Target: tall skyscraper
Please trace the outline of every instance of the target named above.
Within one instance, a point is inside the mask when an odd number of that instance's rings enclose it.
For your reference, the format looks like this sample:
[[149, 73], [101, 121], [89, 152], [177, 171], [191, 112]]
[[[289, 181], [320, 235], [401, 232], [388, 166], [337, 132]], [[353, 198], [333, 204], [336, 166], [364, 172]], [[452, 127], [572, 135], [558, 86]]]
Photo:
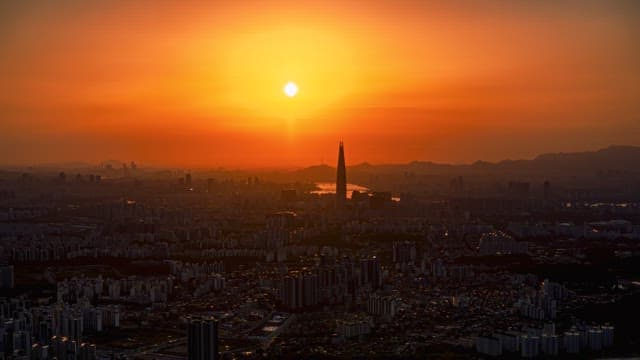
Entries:
[[339, 153], [337, 169], [336, 192], [336, 204], [337, 208], [343, 208], [345, 204], [347, 191], [346, 170], [344, 154], [344, 148], [342, 140], [339, 145]]
[[188, 360], [214, 360], [219, 359], [218, 350], [218, 322], [214, 319], [210, 317], [195, 317], [190, 319], [188, 327]]

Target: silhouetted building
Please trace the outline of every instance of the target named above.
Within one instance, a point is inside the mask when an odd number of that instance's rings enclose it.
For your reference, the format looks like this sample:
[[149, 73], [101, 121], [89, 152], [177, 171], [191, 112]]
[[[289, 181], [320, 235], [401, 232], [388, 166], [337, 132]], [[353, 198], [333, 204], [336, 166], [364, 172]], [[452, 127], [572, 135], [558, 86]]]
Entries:
[[14, 287], [14, 269], [13, 265], [3, 264], [1, 265], [0, 266], [0, 288], [6, 289], [10, 289]]
[[267, 228], [274, 229], [283, 229], [290, 228], [294, 227], [297, 216], [295, 212], [287, 211], [275, 212], [277, 213], [268, 214], [266, 217], [266, 224]]
[[281, 288], [281, 295], [283, 306], [289, 310], [297, 310], [303, 307], [303, 280], [302, 276], [295, 274], [291, 274], [293, 275], [286, 276], [282, 279]]
[[357, 190], [353, 190], [355, 191], [352, 191], [351, 201], [355, 203], [358, 203], [363, 202], [369, 200], [369, 194], [366, 192], [361, 192]]
[[305, 308], [310, 308], [319, 304], [320, 300], [320, 282], [317, 274], [313, 273], [299, 273], [292, 273], [284, 277], [281, 284], [281, 296], [284, 307], [291, 311], [296, 311]]
[[392, 194], [389, 192], [374, 192], [370, 198], [370, 205], [371, 209], [383, 209], [386, 205], [391, 203], [392, 199]]
[[337, 169], [336, 192], [336, 204], [337, 208], [343, 208], [345, 204], [347, 191], [346, 170], [344, 154], [344, 149], [343, 142], [340, 142], [339, 147], [339, 153]]
[[385, 318], [389, 319], [394, 317], [398, 309], [398, 303], [396, 299], [390, 296], [383, 296], [376, 294], [372, 294], [369, 298], [366, 304], [366, 309], [368, 313], [376, 316]]
[[366, 258], [360, 259], [360, 274], [361, 284], [370, 284], [373, 290], [381, 288], [382, 284], [382, 274], [381, 263], [377, 257], [370, 258]]
[[188, 360], [214, 360], [219, 358], [218, 353], [218, 321], [210, 317], [194, 317], [189, 320], [188, 331]]
[[401, 264], [411, 263], [415, 262], [416, 256], [416, 247], [415, 242], [406, 241], [402, 242], [393, 242], [393, 262], [396, 263], [403, 263]]

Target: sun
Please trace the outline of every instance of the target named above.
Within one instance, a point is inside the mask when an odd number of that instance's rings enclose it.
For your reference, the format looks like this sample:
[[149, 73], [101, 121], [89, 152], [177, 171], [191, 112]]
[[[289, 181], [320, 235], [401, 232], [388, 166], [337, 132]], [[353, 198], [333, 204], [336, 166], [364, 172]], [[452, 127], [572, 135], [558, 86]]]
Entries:
[[289, 81], [284, 87], [283, 90], [287, 97], [295, 97], [298, 92], [298, 86], [293, 82]]

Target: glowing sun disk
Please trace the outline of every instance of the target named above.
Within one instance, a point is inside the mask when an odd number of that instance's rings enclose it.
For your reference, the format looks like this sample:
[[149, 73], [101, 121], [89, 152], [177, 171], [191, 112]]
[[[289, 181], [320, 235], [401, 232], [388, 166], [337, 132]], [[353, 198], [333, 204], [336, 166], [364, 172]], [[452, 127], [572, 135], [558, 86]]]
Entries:
[[284, 87], [283, 90], [285, 94], [289, 97], [293, 97], [297, 94], [298, 90], [298, 86], [293, 82], [289, 81]]

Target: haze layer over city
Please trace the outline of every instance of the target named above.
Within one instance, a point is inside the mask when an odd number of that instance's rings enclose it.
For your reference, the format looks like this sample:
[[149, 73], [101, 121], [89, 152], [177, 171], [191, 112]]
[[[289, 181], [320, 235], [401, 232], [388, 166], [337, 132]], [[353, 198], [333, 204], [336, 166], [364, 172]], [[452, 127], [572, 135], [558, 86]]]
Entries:
[[122, 359], [342, 359], [631, 358], [640, 356], [638, 303], [640, 288], [640, 4], [633, 1], [269, 1], [62, 1], [53, 2], [7, 1], [0, 4], [0, 359], [67, 360]]

